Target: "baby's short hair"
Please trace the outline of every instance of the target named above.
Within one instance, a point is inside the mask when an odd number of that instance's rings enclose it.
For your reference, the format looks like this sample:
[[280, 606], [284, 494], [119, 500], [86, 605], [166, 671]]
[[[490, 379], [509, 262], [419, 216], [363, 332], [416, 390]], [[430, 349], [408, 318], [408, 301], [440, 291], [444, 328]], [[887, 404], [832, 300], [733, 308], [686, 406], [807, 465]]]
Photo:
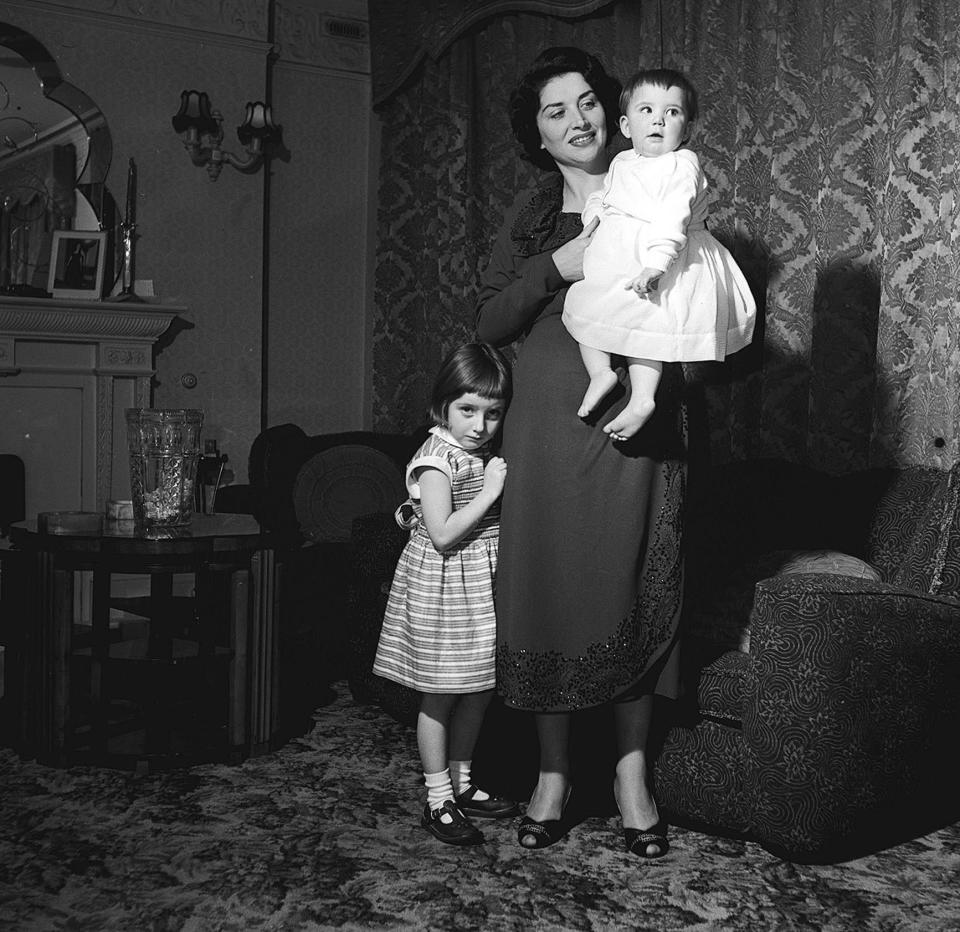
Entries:
[[641, 85], [648, 84], [665, 89], [677, 87], [681, 90], [684, 100], [684, 108], [689, 122], [693, 122], [698, 116], [698, 98], [696, 89], [686, 76], [680, 72], [672, 69], [658, 68], [660, 69], [642, 69], [633, 74], [625, 83], [620, 96], [620, 107], [621, 113], [625, 113], [633, 95]]

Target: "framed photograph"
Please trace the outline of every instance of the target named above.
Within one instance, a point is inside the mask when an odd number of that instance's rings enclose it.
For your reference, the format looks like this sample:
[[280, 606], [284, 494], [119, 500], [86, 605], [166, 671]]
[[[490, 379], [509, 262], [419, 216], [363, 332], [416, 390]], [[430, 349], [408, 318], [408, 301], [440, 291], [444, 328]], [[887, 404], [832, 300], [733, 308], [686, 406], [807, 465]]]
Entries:
[[57, 230], [53, 234], [48, 284], [48, 290], [54, 298], [75, 298], [100, 301], [102, 294], [106, 247], [106, 232]]

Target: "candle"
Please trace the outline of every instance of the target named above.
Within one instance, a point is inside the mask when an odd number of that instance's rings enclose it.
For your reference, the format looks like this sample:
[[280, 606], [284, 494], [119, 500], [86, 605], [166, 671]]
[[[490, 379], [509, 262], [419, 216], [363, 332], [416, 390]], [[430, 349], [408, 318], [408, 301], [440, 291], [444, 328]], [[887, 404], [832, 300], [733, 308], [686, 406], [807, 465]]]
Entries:
[[127, 183], [125, 222], [129, 227], [135, 226], [136, 206], [136, 166], [132, 156], [129, 160]]

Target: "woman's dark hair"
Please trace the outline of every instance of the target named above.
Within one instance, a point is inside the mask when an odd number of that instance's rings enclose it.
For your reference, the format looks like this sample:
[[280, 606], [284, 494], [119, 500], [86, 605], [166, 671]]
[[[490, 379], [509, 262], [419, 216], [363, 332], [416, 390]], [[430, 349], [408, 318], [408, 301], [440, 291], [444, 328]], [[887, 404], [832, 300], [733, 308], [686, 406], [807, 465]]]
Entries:
[[646, 69], [635, 72], [626, 82], [620, 96], [620, 112], [625, 113], [634, 92], [643, 84], [647, 84], [667, 90], [672, 87], [676, 87], [681, 90], [684, 100], [684, 108], [689, 122], [696, 120], [698, 113], [698, 97], [696, 89], [686, 76], [674, 69]]
[[621, 86], [617, 79], [609, 75], [596, 57], [576, 47], [552, 47], [541, 52], [510, 95], [508, 107], [509, 118], [513, 132], [522, 149], [522, 157], [542, 170], [558, 171], [555, 161], [541, 146], [541, 138], [536, 119], [540, 106], [540, 93], [544, 86], [555, 77], [578, 72], [594, 91], [604, 111], [609, 140], [619, 119], [618, 105]]
[[429, 416], [435, 424], [441, 425], [446, 422], [449, 405], [464, 394], [472, 393], [487, 399], [503, 399], [506, 406], [512, 398], [512, 372], [509, 364], [503, 355], [491, 345], [477, 342], [463, 345], [452, 351], [444, 360], [437, 374], [433, 387]]

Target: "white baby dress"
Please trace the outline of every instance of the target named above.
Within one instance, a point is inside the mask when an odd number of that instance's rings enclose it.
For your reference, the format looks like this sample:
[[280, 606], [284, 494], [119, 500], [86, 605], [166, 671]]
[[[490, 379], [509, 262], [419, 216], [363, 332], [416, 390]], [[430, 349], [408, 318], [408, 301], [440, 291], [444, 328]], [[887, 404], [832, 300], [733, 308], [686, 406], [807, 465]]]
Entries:
[[[617, 154], [610, 166], [602, 190], [590, 196], [582, 216], [585, 226], [597, 215], [601, 221], [584, 255], [584, 279], [571, 285], [566, 296], [562, 321], [580, 344], [624, 356], [666, 361], [720, 360], [750, 344], [757, 309], [748, 285], [730, 252], [705, 229], [707, 184], [696, 154], [683, 149], [656, 157], [642, 157], [632, 150]], [[625, 287], [645, 266], [665, 270], [653, 292], [643, 298]]]

